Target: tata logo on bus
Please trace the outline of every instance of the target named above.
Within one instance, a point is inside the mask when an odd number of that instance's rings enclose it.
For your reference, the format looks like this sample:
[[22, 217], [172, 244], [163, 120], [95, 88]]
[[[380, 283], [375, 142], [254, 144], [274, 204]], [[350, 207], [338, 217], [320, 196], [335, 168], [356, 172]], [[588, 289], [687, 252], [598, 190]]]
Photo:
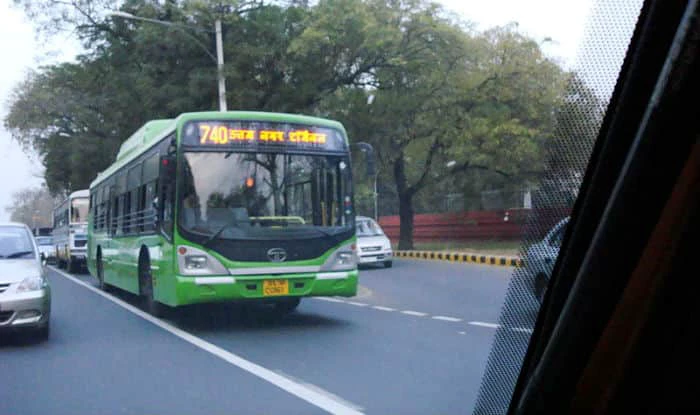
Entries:
[[271, 262], [282, 262], [286, 260], [287, 256], [287, 251], [282, 248], [273, 248], [267, 251], [267, 255]]

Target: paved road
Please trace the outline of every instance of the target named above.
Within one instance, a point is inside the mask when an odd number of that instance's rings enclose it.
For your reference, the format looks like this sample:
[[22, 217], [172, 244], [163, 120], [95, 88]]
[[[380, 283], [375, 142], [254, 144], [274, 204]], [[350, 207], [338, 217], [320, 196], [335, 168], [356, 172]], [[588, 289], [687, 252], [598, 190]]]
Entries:
[[[380, 414], [469, 413], [473, 407], [495, 331], [495, 326], [512, 270], [493, 266], [426, 261], [396, 260], [394, 268], [362, 270], [360, 295], [351, 299], [306, 299], [297, 312], [279, 320], [260, 310], [250, 310], [231, 305], [213, 305], [189, 307], [164, 323], [126, 309], [77, 282], [94, 283], [89, 275], [79, 275], [76, 282], [53, 271], [50, 276], [54, 297], [51, 341], [36, 345], [17, 335], [0, 340], [0, 414], [63, 413], [70, 414], [93, 413], [240, 413], [310, 414], [332, 412]], [[116, 293], [117, 301], [135, 305], [137, 299], [125, 293]], [[521, 327], [512, 333], [527, 339], [528, 327]]]

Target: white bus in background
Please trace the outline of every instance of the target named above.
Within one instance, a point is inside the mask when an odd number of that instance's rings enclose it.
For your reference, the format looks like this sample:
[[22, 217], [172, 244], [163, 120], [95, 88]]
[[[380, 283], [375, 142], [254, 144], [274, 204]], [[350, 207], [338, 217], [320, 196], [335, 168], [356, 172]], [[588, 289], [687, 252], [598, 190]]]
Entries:
[[54, 209], [53, 224], [53, 237], [55, 248], [57, 265], [61, 268], [67, 268], [69, 272], [74, 272], [86, 264], [87, 240], [87, 233], [89, 206], [89, 190], [86, 189], [73, 192], [61, 203]]

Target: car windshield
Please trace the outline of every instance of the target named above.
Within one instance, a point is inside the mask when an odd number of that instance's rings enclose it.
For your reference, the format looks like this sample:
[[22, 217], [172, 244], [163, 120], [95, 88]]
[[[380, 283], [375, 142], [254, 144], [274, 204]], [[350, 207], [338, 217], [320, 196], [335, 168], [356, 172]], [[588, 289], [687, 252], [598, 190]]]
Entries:
[[25, 258], [30, 259], [34, 257], [34, 247], [32, 243], [31, 236], [26, 229], [19, 227], [11, 227], [0, 227], [0, 259], [14, 259]]
[[37, 240], [37, 244], [41, 246], [52, 246], [53, 244], [53, 238], [51, 237], [37, 237], [36, 240]]
[[376, 236], [385, 235], [381, 228], [374, 220], [369, 219], [357, 220], [357, 237], [363, 237]]
[[183, 195], [179, 217], [180, 227], [186, 232], [225, 239], [278, 239], [322, 237], [340, 232], [352, 227], [354, 223], [351, 204], [350, 171], [347, 157], [333, 156], [262, 153], [187, 152], [185, 156]]

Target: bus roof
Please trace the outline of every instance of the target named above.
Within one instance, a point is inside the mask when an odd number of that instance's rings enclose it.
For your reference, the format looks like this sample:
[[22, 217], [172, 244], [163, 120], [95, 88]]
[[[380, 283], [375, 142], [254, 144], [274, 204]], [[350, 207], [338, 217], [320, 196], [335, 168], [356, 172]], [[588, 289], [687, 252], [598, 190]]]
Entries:
[[153, 120], [146, 123], [128, 138], [121, 146], [115, 162], [102, 172], [100, 172], [90, 185], [90, 189], [98, 184], [150, 148], [166, 136], [182, 126], [186, 122], [196, 120], [246, 120], [279, 122], [312, 125], [338, 129], [347, 141], [347, 134], [342, 124], [336, 121], [317, 117], [303, 115], [282, 113], [250, 111], [231, 111], [225, 112], [213, 111], [193, 112], [180, 114], [177, 118]]
[[71, 199], [81, 197], [89, 197], [89, 189], [80, 189], [82, 190], [78, 190], [71, 193], [68, 198]]

